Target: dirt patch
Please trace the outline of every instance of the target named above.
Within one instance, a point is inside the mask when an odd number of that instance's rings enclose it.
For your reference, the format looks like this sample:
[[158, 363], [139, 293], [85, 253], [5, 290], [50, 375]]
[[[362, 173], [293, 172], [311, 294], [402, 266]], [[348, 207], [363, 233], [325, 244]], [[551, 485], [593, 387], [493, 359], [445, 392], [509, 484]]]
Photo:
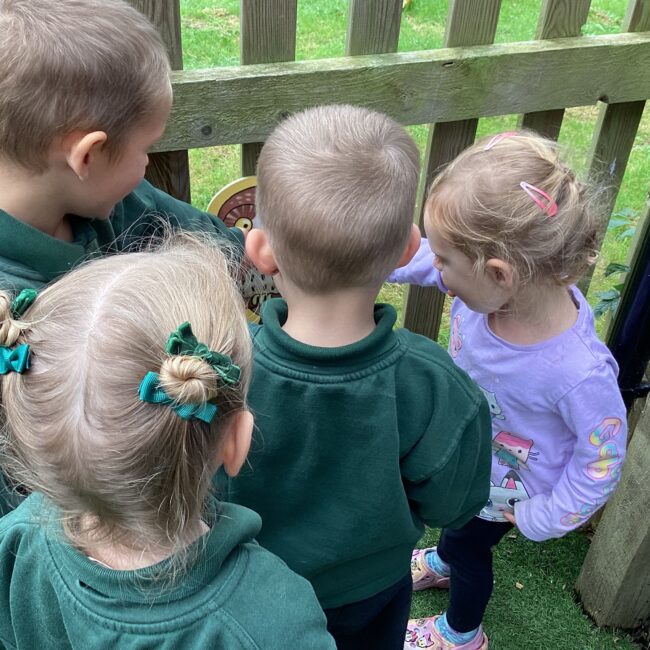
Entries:
[[591, 9], [591, 16], [595, 19], [594, 22], [598, 22], [608, 26], [616, 26], [621, 24], [621, 20], [617, 18], [611, 14], [603, 10], [595, 9]]

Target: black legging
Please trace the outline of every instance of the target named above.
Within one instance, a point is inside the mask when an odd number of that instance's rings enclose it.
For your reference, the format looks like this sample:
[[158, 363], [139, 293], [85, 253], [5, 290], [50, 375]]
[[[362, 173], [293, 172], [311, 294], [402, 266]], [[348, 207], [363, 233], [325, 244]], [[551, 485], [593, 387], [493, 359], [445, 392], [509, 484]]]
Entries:
[[403, 650], [412, 593], [412, 583], [410, 571], [405, 577], [393, 586], [367, 599], [339, 607], [324, 610], [328, 621], [328, 630], [336, 640], [337, 650], [357, 650], [368, 648], [379, 650]]
[[470, 632], [480, 625], [493, 588], [492, 549], [513, 526], [508, 522], [491, 522], [476, 517], [458, 530], [443, 529], [438, 547], [438, 552], [441, 559], [451, 567], [450, 584], [450, 599], [447, 614], [447, 621], [452, 628], [459, 632]]

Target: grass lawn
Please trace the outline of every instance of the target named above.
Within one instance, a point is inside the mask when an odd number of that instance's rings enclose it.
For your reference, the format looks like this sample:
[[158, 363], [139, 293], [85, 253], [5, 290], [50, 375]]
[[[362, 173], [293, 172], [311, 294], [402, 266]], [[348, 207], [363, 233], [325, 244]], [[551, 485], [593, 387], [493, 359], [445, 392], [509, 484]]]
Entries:
[[[575, 533], [566, 538], [539, 545], [513, 534], [501, 543], [495, 557], [495, 591], [485, 619], [493, 650], [532, 650], [554, 648], [570, 650], [624, 648], [634, 647], [624, 634], [594, 629], [574, 599], [572, 589], [588, 545], [585, 534]], [[184, 65], [186, 69], [238, 64], [239, 59], [239, 0], [181, 0]], [[298, 3], [297, 59], [308, 59], [342, 56], [344, 52], [347, 0], [303, 0]], [[205, 207], [214, 192], [240, 175], [239, 146], [229, 146], [190, 151], [192, 195], [194, 205]], [[410, 9], [403, 14], [399, 50], [406, 51], [436, 48], [442, 44], [448, 4], [446, 0], [414, 0]], [[642, 211], [649, 182], [650, 158], [650, 110], [646, 109], [615, 210], [629, 209], [638, 214]], [[578, 170], [583, 169], [599, 107], [591, 106], [568, 109], [560, 138], [571, 164]], [[531, 40], [534, 36], [541, 0], [509, 0], [503, 1], [496, 42]], [[627, 0], [593, 0], [584, 34], [616, 33], [620, 31]], [[591, 304], [598, 302], [597, 293], [606, 290], [620, 279], [603, 277], [603, 270], [610, 261], [625, 261], [630, 241], [610, 232], [606, 238], [589, 297]], [[415, 595], [413, 615], [429, 615], [445, 609], [446, 593], [429, 591]], [[505, 130], [516, 125], [517, 115], [480, 120], [479, 135]], [[403, 287], [386, 286], [381, 297], [401, 309], [404, 296]], [[423, 151], [426, 139], [426, 126], [416, 126], [409, 129]], [[446, 346], [449, 328], [444, 323], [439, 342]], [[430, 531], [423, 542], [431, 543], [438, 532]], [[602, 321], [598, 328], [606, 330]]]

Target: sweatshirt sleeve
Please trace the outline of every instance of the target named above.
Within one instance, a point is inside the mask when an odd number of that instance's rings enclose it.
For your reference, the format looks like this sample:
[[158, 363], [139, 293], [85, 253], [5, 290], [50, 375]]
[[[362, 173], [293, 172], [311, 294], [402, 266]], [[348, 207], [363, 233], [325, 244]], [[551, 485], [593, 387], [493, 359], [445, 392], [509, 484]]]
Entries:
[[534, 541], [540, 541], [565, 535], [585, 521], [605, 503], [617, 486], [626, 450], [627, 433], [626, 410], [617, 385], [615, 372], [609, 363], [603, 362], [558, 402], [559, 411], [565, 422], [575, 435], [575, 444], [572, 456], [550, 494], [538, 494], [515, 505], [515, 515], [518, 527], [525, 536]]
[[445, 396], [443, 402], [447, 411], [447, 426], [434, 414], [429, 426], [416, 443], [401, 460], [402, 475], [406, 493], [413, 513], [428, 526], [458, 528], [475, 516], [487, 502], [489, 496], [491, 457], [491, 421], [488, 404], [476, 388], [470, 398], [466, 397], [461, 401], [457, 396]]
[[243, 252], [244, 233], [238, 228], [228, 228], [218, 217], [202, 211], [188, 203], [178, 200], [144, 180], [137, 188], [116, 205], [110, 219], [121, 248], [125, 248], [138, 239], [156, 234], [162, 226], [169, 225], [177, 229], [206, 233], [222, 239], [234, 245], [241, 256]]
[[419, 248], [412, 260], [405, 266], [395, 269], [388, 278], [387, 282], [425, 286], [437, 286], [442, 293], [447, 293], [448, 290], [442, 281], [441, 274], [433, 265], [434, 255], [430, 247], [426, 238], [422, 238]]

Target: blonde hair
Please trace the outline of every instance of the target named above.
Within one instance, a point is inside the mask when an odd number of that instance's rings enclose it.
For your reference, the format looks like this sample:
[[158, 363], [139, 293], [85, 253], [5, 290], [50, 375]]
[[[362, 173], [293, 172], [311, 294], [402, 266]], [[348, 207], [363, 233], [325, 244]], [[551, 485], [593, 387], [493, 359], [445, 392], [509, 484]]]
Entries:
[[[425, 207], [426, 217], [439, 231], [440, 236], [469, 257], [477, 270], [483, 269], [486, 261], [494, 257], [506, 261], [512, 265], [522, 283], [552, 282], [563, 286], [576, 282], [596, 260], [599, 242], [599, 224], [602, 217], [595, 208], [595, 194], [560, 160], [557, 143], [532, 133], [523, 131], [481, 139], [464, 151], [437, 176], [431, 185]], [[557, 215], [551, 216], [521, 188], [522, 181], [549, 195], [557, 205]]]
[[106, 150], [116, 159], [133, 126], [143, 123], [154, 113], [160, 100], [169, 92], [169, 65], [165, 48], [156, 30], [142, 14], [121, 0], [0, 0], [0, 156], [31, 171], [41, 172], [46, 169], [48, 152], [55, 138], [76, 130], [101, 130], [107, 132]]
[[312, 293], [325, 293], [337, 289], [381, 283], [394, 267], [406, 246], [412, 222], [419, 172], [419, 153], [413, 140], [401, 126], [385, 115], [363, 108], [346, 105], [331, 105], [313, 108], [289, 117], [276, 128], [265, 143], [258, 162], [257, 207], [277, 258], [284, 271], [297, 286]]
[[[0, 300], [0, 318], [7, 332], [23, 329], [19, 337], [5, 334], [0, 344], [30, 344], [32, 367], [23, 374], [10, 373], [2, 378], [2, 398], [6, 419], [3, 441], [3, 465], [14, 482], [45, 494], [58, 508], [70, 541], [83, 548], [88, 539], [108, 539], [135, 549], [157, 549], [175, 553], [187, 545], [205, 506], [222, 433], [233, 413], [244, 408], [251, 365], [251, 346], [242, 300], [231, 277], [228, 260], [216, 247], [184, 234], [156, 250], [105, 257], [78, 268], [42, 292], [25, 314], [22, 326], [12, 322], [6, 294]], [[171, 332], [188, 320], [197, 339], [216, 351], [230, 356], [241, 369], [241, 379], [234, 387], [223, 384], [205, 361], [194, 357], [168, 355], [164, 347]], [[138, 399], [139, 384], [148, 371], [158, 372], [165, 392], [179, 404], [209, 401], [219, 409], [211, 424], [181, 418], [169, 406], [146, 403]], [[95, 523], [92, 531], [80, 523], [89, 519]]]

